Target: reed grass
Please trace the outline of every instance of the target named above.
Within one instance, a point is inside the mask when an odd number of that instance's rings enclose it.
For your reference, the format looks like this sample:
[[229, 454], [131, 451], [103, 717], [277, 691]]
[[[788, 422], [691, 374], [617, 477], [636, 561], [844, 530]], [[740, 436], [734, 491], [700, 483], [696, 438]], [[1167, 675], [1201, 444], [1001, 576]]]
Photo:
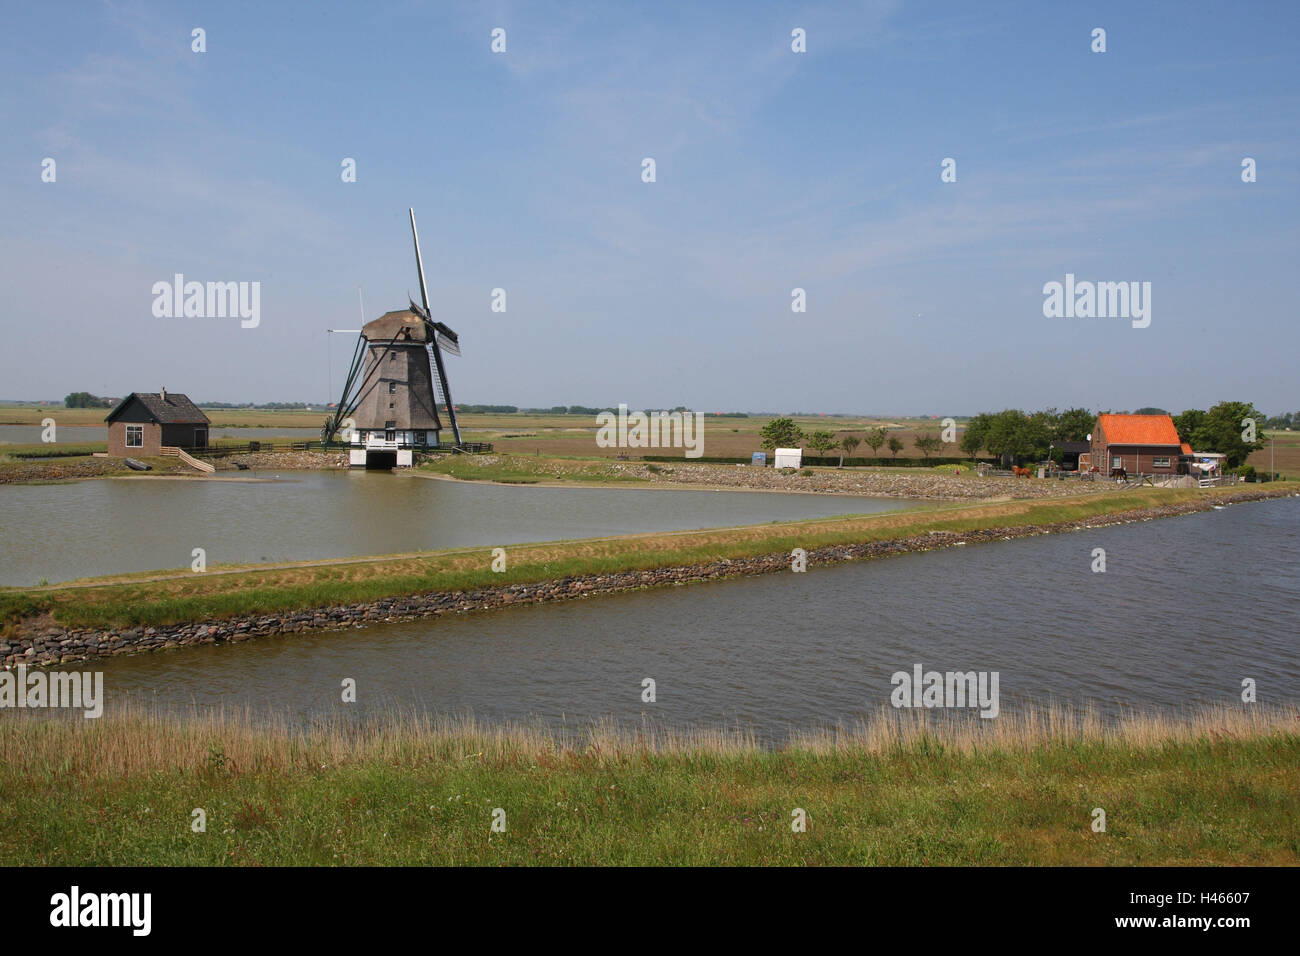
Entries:
[[[1132, 715], [1116, 722], [1054, 706], [984, 722], [884, 710], [860, 725], [795, 735], [783, 746], [765, 749], [749, 733], [724, 730], [676, 732], [598, 724], [572, 734], [401, 712], [366, 722], [331, 720], [304, 727], [242, 711], [172, 716], [129, 707], [110, 711], [99, 720], [22, 718], [0, 719], [0, 864], [379, 865], [472, 864], [1295, 864], [1300, 861], [1300, 716], [1295, 708], [1244, 706], [1201, 709], [1181, 715]], [[191, 831], [192, 810], [202, 807], [208, 817], [205, 834]], [[807, 832], [791, 832], [792, 811], [806, 811]], [[1107, 811], [1106, 833], [1091, 830], [1096, 807]], [[506, 832], [490, 831], [495, 808], [506, 811]]]

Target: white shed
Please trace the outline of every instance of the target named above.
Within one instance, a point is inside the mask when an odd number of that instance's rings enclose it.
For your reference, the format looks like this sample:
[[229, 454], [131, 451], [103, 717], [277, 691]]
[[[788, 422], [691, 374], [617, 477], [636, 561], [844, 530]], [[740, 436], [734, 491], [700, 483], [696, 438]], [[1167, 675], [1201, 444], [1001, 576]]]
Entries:
[[774, 467], [778, 469], [785, 468], [793, 468], [797, 469], [801, 467], [802, 457], [802, 449], [776, 448], [774, 452]]

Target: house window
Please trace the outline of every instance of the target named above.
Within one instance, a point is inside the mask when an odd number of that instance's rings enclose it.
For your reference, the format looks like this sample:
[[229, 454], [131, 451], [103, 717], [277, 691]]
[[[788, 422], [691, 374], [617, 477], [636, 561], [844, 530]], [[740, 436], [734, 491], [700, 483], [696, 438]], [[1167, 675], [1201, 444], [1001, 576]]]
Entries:
[[1160, 468], [1168, 468], [1170, 464], [1170, 457], [1154, 457], [1152, 463], [1153, 467]]
[[385, 441], [390, 443], [396, 441], [396, 435], [395, 430], [391, 429], [387, 429], [385, 433]]
[[414, 432], [414, 442], [419, 445], [425, 445], [427, 440], [426, 432], [422, 430], [418, 430]]
[[395, 361], [397, 356], [395, 352], [390, 352], [390, 362], [391, 362]]
[[143, 427], [140, 425], [126, 425], [126, 447], [139, 448], [143, 446]]
[[396, 390], [396, 382], [389, 382], [389, 393], [394, 394]]
[[1123, 458], [1119, 456], [1112, 456], [1111, 461], [1111, 468], [1123, 468]]

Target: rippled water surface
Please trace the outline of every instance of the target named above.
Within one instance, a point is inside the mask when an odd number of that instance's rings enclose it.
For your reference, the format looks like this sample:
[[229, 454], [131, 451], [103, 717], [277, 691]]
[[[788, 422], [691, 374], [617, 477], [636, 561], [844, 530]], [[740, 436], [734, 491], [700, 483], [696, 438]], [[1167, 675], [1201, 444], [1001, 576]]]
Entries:
[[[471, 713], [488, 722], [519, 721], [573, 727], [601, 717], [684, 728], [742, 726], [768, 738], [872, 715], [889, 699], [891, 674], [921, 664], [927, 669], [999, 671], [1003, 712], [1029, 701], [1095, 705], [1110, 716], [1126, 708], [1180, 709], [1195, 704], [1239, 702], [1242, 678], [1256, 679], [1260, 702], [1300, 701], [1300, 499], [1293, 498], [1111, 528], [1002, 542], [782, 574], [317, 635], [277, 638], [117, 659], [101, 664], [112, 702], [127, 696], [185, 710], [193, 705], [268, 708], [304, 719], [327, 714], [365, 715], [397, 706], [444, 714]], [[355, 678], [360, 698], [356, 705], [340, 704], [340, 681]], [[657, 702], [641, 703], [642, 679], [656, 680]], [[1090, 571], [1098, 546], [1106, 550], [1107, 572]]]

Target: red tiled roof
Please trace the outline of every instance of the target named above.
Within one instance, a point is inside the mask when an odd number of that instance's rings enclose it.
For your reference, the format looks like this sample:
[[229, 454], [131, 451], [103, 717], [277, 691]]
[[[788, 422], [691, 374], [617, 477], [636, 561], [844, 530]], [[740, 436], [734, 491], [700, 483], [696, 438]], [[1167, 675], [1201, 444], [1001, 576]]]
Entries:
[[1184, 441], [1181, 445], [1182, 453], [1189, 455], [1193, 454], [1193, 450], [1191, 445], [1185, 442]]
[[1167, 415], [1140, 415], [1104, 414], [1099, 416], [1098, 423], [1108, 443], [1115, 444], [1181, 446], [1181, 442], [1171, 417]]

